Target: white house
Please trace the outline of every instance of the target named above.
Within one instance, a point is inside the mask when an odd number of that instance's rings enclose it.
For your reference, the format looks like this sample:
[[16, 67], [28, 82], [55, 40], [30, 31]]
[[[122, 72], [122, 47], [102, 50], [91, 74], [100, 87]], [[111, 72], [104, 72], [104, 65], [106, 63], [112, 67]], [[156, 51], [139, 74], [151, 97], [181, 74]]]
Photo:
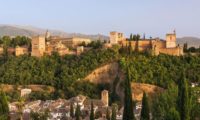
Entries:
[[21, 97], [23, 97], [28, 95], [33, 91], [30, 89], [25, 88], [27, 89], [22, 89], [21, 92]]

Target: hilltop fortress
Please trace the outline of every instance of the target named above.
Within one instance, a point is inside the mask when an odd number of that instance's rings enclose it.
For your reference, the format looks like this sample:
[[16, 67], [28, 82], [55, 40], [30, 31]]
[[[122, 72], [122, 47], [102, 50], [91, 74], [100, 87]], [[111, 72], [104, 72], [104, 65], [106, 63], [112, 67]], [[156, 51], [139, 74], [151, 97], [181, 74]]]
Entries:
[[[31, 56], [41, 57], [42, 56], [45, 54], [51, 55], [53, 51], [54, 52], [58, 52], [62, 57], [62, 55], [71, 54], [81, 54], [79, 53], [83, 52], [83, 47], [78, 45], [84, 43], [86, 45], [90, 43], [91, 41], [90, 39], [74, 37], [69, 38], [65, 38], [58, 36], [50, 36], [50, 34], [47, 30], [47, 33], [44, 35], [43, 35], [32, 37], [32, 47]], [[76, 48], [76, 53], [68, 49], [73, 49]]]
[[[86, 45], [90, 44], [93, 41], [90, 39], [78, 37], [73, 37], [67, 38], [59, 36], [51, 36], [49, 32], [47, 30], [46, 34], [42, 35], [35, 36], [31, 38], [31, 47], [25, 46], [17, 46], [14, 48], [8, 48], [7, 50], [9, 54], [12, 54], [18, 56], [26, 54], [31, 54], [31, 56], [40, 57], [44, 56], [45, 55], [50, 55], [54, 52], [56, 52], [61, 56], [68, 54], [74, 54], [78, 55], [92, 48]], [[153, 55], [166, 54], [170, 55], [179, 56], [183, 55], [183, 47], [180, 46], [176, 44], [176, 33], [174, 30], [174, 33], [166, 34], [166, 40], [163, 40], [158, 38], [154, 38], [146, 39], [145, 37], [141, 39], [139, 35], [132, 36], [130, 39], [125, 37], [123, 33], [115, 32], [110, 32], [110, 38], [108, 43], [101, 43], [104, 44], [104, 48], [108, 48], [113, 46], [114, 45], [119, 45], [122, 47], [130, 47], [133, 51], [142, 52], [147, 52], [145, 51], [152, 53]], [[0, 55], [3, 54], [4, 50], [1, 44], [0, 46]]]
[[170, 34], [166, 34], [166, 40], [164, 40], [157, 38], [152, 38], [148, 39], [142, 38], [144, 39], [133, 40], [126, 38], [125, 37], [123, 33], [115, 32], [110, 32], [110, 44], [113, 45], [117, 44], [123, 47], [126, 46], [131, 46], [132, 50], [140, 52], [148, 51], [152, 51], [152, 54], [157, 55], [162, 54], [166, 54], [170, 55], [179, 56], [183, 55], [183, 48], [176, 44], [176, 32]]

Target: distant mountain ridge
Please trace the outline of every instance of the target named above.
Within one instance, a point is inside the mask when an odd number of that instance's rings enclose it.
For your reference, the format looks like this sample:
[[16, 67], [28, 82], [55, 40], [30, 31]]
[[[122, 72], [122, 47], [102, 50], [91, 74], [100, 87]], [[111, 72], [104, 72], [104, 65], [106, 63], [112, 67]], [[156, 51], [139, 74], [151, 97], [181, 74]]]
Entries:
[[[0, 36], [6, 36], [4, 35], [12, 36], [16, 36], [18, 35], [23, 36], [27, 36], [29, 37], [38, 35], [45, 34], [47, 29], [44, 29], [31, 26], [27, 26], [11, 25], [0, 25]], [[51, 35], [67, 37], [77, 37], [90, 38], [92, 40], [109, 40], [109, 37], [104, 35], [99, 34], [93, 35], [87, 35], [79, 33], [68, 33], [61, 31], [57, 30], [53, 30], [49, 29], [48, 31], [52, 34]], [[192, 37], [185, 37], [181, 38], [177, 38], [177, 44], [180, 44], [182, 47], [184, 43], [188, 43], [188, 47], [197, 47], [197, 49], [200, 45], [200, 38]]]
[[177, 38], [177, 44], [181, 45], [181, 46], [185, 45], [183, 44], [186, 43], [188, 44], [188, 47], [194, 47], [199, 48], [200, 46], [200, 38], [192, 37], [184, 37], [182, 38]]
[[[4, 35], [13, 36], [26, 36], [30, 37], [38, 35], [45, 34], [47, 30], [48, 29], [43, 29], [35, 27], [29, 26], [10, 25], [0, 25], [0, 36], [6, 36]], [[109, 38], [107, 36], [99, 34], [95, 35], [87, 35], [79, 33], [67, 33], [62, 31], [56, 30], [48, 30], [51, 34], [51, 35], [67, 37], [78, 37], [89, 38], [93, 40], [108, 40]]]

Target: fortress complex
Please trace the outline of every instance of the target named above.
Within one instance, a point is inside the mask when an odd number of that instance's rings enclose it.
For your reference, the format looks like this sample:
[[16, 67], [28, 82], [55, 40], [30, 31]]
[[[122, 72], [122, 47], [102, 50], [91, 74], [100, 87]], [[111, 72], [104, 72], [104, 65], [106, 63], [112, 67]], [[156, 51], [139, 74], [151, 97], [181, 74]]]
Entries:
[[72, 48], [77, 48], [79, 45], [83, 43], [87, 45], [88, 44], [92, 41], [89, 39], [73, 37], [69, 38], [65, 38], [58, 36], [50, 36], [50, 35], [47, 31], [46, 35], [42, 35], [33, 37], [32, 40], [32, 50], [31, 55], [33, 56], [40, 57], [44, 55], [45, 54], [51, 55], [51, 53], [55, 51], [59, 53], [61, 56], [66, 54], [70, 54], [69, 48], [74, 49]]
[[21, 46], [23, 47], [17, 46], [16, 45], [15, 51], [15, 55], [18, 56], [26, 54], [28, 54], [28, 48], [24, 46], [25, 47]]
[[110, 32], [110, 44], [114, 45], [115, 44], [121, 45], [122, 47], [125, 46], [131, 46], [132, 50], [141, 52], [148, 51], [152, 51], [152, 54], [157, 55], [162, 54], [166, 54], [170, 55], [179, 56], [183, 55], [183, 48], [176, 44], [176, 32], [170, 34], [166, 34], [166, 40], [164, 40], [157, 38], [152, 39], [147, 39], [131, 40], [124, 37], [123, 33], [114, 32]]

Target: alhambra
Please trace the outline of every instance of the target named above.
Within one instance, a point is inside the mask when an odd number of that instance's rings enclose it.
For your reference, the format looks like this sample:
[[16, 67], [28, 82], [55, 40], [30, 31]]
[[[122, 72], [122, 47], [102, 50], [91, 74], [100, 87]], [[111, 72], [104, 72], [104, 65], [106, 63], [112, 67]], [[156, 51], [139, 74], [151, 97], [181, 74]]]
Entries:
[[[83, 47], [83, 43], [85, 46], [91, 43], [93, 41], [91, 39], [78, 37], [73, 37], [67, 38], [59, 36], [51, 36], [51, 34], [47, 31], [44, 35], [40, 35], [31, 37], [31, 50], [26, 46], [16, 46], [16, 48], [9, 48], [7, 49], [8, 53], [18, 56], [26, 54], [31, 54], [29, 55], [37, 57], [41, 57], [44, 55], [50, 55], [54, 52], [57, 52], [61, 56], [68, 54], [80, 55], [82, 53], [87, 51], [92, 48], [88, 47]], [[166, 54], [170, 55], [179, 56], [183, 55], [183, 47], [176, 44], [176, 33], [174, 30], [174, 33], [166, 34], [166, 40], [165, 40], [158, 38], [152, 38], [146, 39], [145, 37], [140, 39], [135, 40], [131, 38], [126, 38], [123, 33], [115, 32], [110, 32], [110, 36], [108, 41], [104, 43], [103, 48], [109, 48], [115, 45], [119, 45], [121, 47], [125, 47], [129, 46], [131, 47], [133, 51], [143, 52], [146, 51], [151, 52], [152, 55]], [[0, 54], [3, 54], [4, 48], [3, 50], [3, 46], [1, 47], [0, 48]]]

